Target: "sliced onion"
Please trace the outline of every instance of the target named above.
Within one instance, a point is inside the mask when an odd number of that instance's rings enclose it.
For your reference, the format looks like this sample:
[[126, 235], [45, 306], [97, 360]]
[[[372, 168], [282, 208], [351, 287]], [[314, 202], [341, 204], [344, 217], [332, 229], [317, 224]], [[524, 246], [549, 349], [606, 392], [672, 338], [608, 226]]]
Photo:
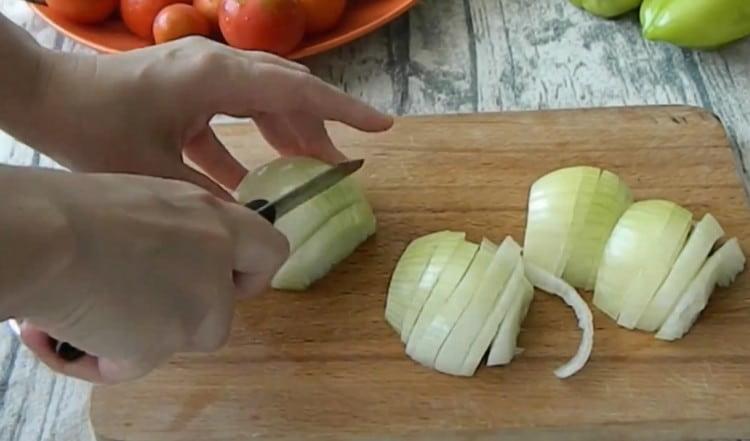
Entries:
[[[488, 267], [480, 284], [471, 301], [461, 315], [441, 347], [434, 364], [435, 370], [455, 375], [465, 375], [464, 364], [484, 325], [488, 325], [496, 330], [500, 321], [492, 321], [491, 313], [497, 303], [516, 264], [520, 262], [521, 248], [511, 237], [506, 237], [499, 247]], [[488, 340], [479, 356], [486, 350], [490, 342]], [[472, 370], [468, 375], [474, 374]]]
[[[673, 211], [679, 213], [678, 220], [687, 217], [688, 228], [690, 213], [672, 202], [661, 200], [648, 200], [637, 202], [630, 206], [617, 223], [605, 247], [604, 255], [599, 270], [593, 300], [594, 305], [616, 321], [624, 307], [640, 300], [626, 297], [631, 292], [631, 297], [646, 296], [648, 301], [661, 283], [649, 268], [654, 267], [658, 268], [657, 275], [665, 276], [674, 259], [670, 260], [672, 256], [676, 256], [684, 238], [681, 234], [669, 235], [670, 241], [665, 241], [663, 235], [669, 226]], [[641, 287], [641, 291], [631, 291], [632, 287]], [[681, 228], [678, 221], [677, 226], [669, 229], [669, 231]]]
[[[271, 286], [277, 289], [303, 290], [316, 280], [322, 277], [376, 231], [376, 220], [363, 191], [352, 177], [348, 177], [325, 191], [276, 220], [275, 227], [285, 235], [290, 244], [290, 257], [274, 278]], [[273, 200], [329, 168], [331, 166], [316, 159], [305, 157], [281, 157], [261, 166], [247, 174], [238, 186], [235, 196], [239, 202], [244, 204], [257, 199]], [[311, 255], [311, 250], [326, 250], [316, 256]], [[301, 250], [306, 250], [299, 256], [294, 255]]]
[[497, 248], [498, 247], [487, 240], [483, 240], [472, 263], [460, 283], [438, 311], [425, 330], [420, 340], [415, 344], [413, 353], [407, 352], [414, 360], [426, 366], [433, 367], [436, 358], [443, 343], [453, 328], [460, 316], [471, 301], [476, 292]]
[[462, 281], [475, 258], [479, 248], [477, 244], [469, 242], [461, 242], [446, 265], [430, 295], [424, 305], [413, 327], [406, 345], [406, 353], [414, 359], [419, 343], [435, 317]]
[[[606, 242], [619, 218], [633, 202], [633, 195], [628, 186], [616, 175], [607, 170], [602, 170], [596, 185], [596, 190], [588, 207], [581, 206], [580, 200], [577, 206], [583, 213], [583, 220], [574, 224], [574, 235], [570, 238], [571, 244], [570, 254], [563, 273], [562, 278], [574, 287], [589, 290], [593, 289]], [[579, 198], [586, 202], [587, 198]]]
[[576, 315], [579, 328], [582, 330], [582, 337], [576, 354], [566, 363], [555, 370], [554, 374], [559, 378], [566, 378], [575, 374], [584, 367], [588, 360], [592, 351], [594, 334], [592, 313], [588, 306], [575, 289], [563, 280], [531, 263], [525, 262], [525, 269], [526, 275], [532, 285], [542, 290], [560, 297], [573, 309]]
[[534, 294], [533, 287], [526, 277], [523, 262], [520, 262], [516, 269], [519, 275], [514, 280], [514, 284], [507, 287], [512, 291], [504, 293], [514, 300], [508, 309], [501, 323], [494, 341], [489, 352], [487, 359], [487, 366], [494, 366], [505, 365], [511, 362], [516, 355], [521, 352], [517, 347], [517, 341], [521, 329], [521, 325], [526, 316]]
[[439, 231], [418, 238], [409, 243], [400, 257], [392, 274], [386, 299], [385, 316], [386, 321], [399, 333], [407, 310], [411, 303], [411, 298], [434, 252], [437, 245], [449, 231]]
[[639, 269], [639, 274], [625, 292], [623, 306], [618, 317], [618, 324], [629, 329], [633, 329], [658, 289], [669, 273], [676, 259], [683, 248], [692, 223], [692, 214], [686, 209], [674, 204], [667, 224], [659, 236], [652, 243], [644, 243], [644, 263]]
[[301, 244], [291, 255], [274, 276], [272, 286], [278, 289], [297, 290], [304, 290], [317, 280], [321, 278], [335, 266], [352, 253], [356, 247], [376, 231], [375, 218], [369, 205], [365, 202], [357, 202], [331, 217], [315, 232], [313, 236]]
[[587, 166], [576, 166], [556, 170], [538, 179], [531, 187], [524, 243], [524, 259], [577, 287], [585, 289], [592, 289], [605, 244], [618, 219], [632, 202], [632, 193], [626, 184], [617, 176], [609, 171]]
[[[527, 221], [524, 242], [524, 259], [557, 275], [561, 275], [565, 264], [568, 239], [573, 222], [577, 199], [585, 175], [591, 175], [592, 167], [570, 167], [557, 170], [542, 177], [535, 181], [531, 187], [529, 195]], [[593, 194], [593, 190], [589, 187], [583, 191]]]
[[679, 297], [685, 290], [703, 265], [716, 242], [724, 235], [724, 231], [716, 219], [709, 212], [698, 222], [664, 282], [654, 296], [638, 322], [636, 328], [651, 332], [656, 331], [664, 322], [674, 307]]
[[732, 238], [723, 245], [712, 255], [706, 261], [696, 276], [681, 296], [675, 307], [657, 333], [655, 337], [662, 340], [674, 340], [682, 338], [690, 329], [706, 306], [716, 286], [725, 287], [732, 283], [736, 277], [744, 268], [746, 259], [736, 238]]
[[434, 251], [422, 274], [421, 278], [414, 288], [414, 292], [411, 297], [411, 301], [407, 309], [402, 322], [401, 333], [402, 342], [407, 344], [409, 336], [417, 318], [429, 296], [445, 266], [459, 245], [464, 241], [465, 233], [453, 232], [446, 232], [435, 244]]

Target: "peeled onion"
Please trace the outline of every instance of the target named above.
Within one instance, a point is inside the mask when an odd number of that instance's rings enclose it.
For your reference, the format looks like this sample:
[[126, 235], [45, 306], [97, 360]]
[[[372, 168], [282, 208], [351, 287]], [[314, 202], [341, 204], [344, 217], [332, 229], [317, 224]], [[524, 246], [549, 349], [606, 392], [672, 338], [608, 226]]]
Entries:
[[576, 288], [592, 289], [606, 242], [619, 217], [632, 204], [632, 194], [627, 185], [616, 175], [606, 170], [588, 166], [576, 166], [563, 168], [546, 174], [533, 183], [530, 190], [524, 245], [524, 259], [557, 277], [561, 277]]
[[[287, 237], [290, 245], [290, 256], [274, 277], [271, 284], [273, 288], [288, 290], [305, 290], [313, 283], [327, 274], [331, 268], [347, 257], [363, 242], [376, 231], [376, 219], [363, 191], [352, 177], [347, 177], [332, 187], [276, 220], [275, 227]], [[244, 204], [257, 199], [273, 200], [328, 169], [330, 165], [310, 157], [280, 157], [246, 174], [236, 190], [237, 201]]]

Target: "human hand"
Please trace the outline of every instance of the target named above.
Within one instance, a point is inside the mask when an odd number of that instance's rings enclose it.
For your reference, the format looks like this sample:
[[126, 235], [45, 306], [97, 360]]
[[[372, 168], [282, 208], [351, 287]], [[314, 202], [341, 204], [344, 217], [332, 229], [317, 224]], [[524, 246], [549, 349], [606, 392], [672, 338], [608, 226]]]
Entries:
[[[261, 293], [288, 255], [288, 244], [284, 236], [256, 213], [236, 203], [223, 201], [191, 183], [142, 176], [111, 174], [83, 174], [43, 171], [28, 171], [34, 177], [25, 184], [16, 180], [17, 188], [26, 188], [22, 203], [34, 207], [44, 207], [28, 229], [32, 244], [45, 242], [44, 251], [39, 253], [48, 264], [27, 269], [29, 263], [38, 259], [27, 259], [22, 272], [32, 272], [36, 277], [21, 277], [21, 283], [11, 289], [15, 300], [3, 306], [21, 321], [21, 338], [36, 356], [55, 371], [96, 383], [113, 383], [133, 380], [146, 374], [176, 353], [214, 351], [223, 345], [229, 333], [235, 298]], [[73, 362], [65, 362], [56, 355], [49, 342], [49, 336], [69, 343], [90, 355]], [[21, 211], [10, 218], [10, 223], [23, 226]], [[18, 247], [29, 247], [29, 241], [18, 240]], [[12, 252], [11, 243], [5, 251]]]
[[[117, 55], [89, 56], [51, 53], [43, 58], [47, 80], [40, 91], [42, 104], [47, 113], [44, 130], [35, 130], [29, 143], [43, 151], [62, 164], [76, 171], [124, 172], [180, 179], [195, 183], [229, 200], [230, 195], [217, 185], [233, 190], [248, 171], [224, 147], [207, 124], [216, 113], [252, 118], [267, 141], [282, 155], [307, 155], [330, 163], [346, 158], [333, 144], [324, 126], [326, 120], [338, 121], [364, 131], [382, 131], [391, 127], [392, 119], [329, 85], [309, 73], [306, 67], [267, 53], [241, 51], [201, 37], [188, 37], [179, 40]], [[182, 153], [206, 174], [200, 173], [185, 165]]]

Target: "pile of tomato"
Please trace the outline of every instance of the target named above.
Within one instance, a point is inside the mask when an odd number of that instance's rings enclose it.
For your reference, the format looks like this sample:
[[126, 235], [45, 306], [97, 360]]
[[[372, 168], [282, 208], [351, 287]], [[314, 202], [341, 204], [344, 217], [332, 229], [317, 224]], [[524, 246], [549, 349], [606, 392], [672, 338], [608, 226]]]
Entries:
[[140, 38], [157, 44], [191, 35], [200, 35], [221, 40], [234, 47], [249, 50], [261, 50], [283, 55], [291, 52], [298, 47], [306, 35], [328, 32], [338, 24], [347, 6], [347, 0], [46, 0], [48, 7], [71, 21], [88, 25], [96, 25], [111, 19], [117, 14], [129, 31]]

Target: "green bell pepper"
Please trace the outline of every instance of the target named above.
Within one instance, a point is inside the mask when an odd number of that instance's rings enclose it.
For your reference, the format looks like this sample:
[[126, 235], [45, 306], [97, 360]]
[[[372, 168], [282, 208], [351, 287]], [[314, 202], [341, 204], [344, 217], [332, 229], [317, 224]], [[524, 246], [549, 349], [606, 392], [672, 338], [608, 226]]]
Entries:
[[570, 0], [572, 4], [589, 12], [594, 15], [605, 18], [611, 18], [619, 16], [635, 9], [641, 4], [642, 0]]
[[708, 50], [717, 48], [750, 35], [750, 0], [644, 0], [640, 12], [640, 18], [643, 37], [649, 40], [667, 42], [682, 47], [701, 50]]

